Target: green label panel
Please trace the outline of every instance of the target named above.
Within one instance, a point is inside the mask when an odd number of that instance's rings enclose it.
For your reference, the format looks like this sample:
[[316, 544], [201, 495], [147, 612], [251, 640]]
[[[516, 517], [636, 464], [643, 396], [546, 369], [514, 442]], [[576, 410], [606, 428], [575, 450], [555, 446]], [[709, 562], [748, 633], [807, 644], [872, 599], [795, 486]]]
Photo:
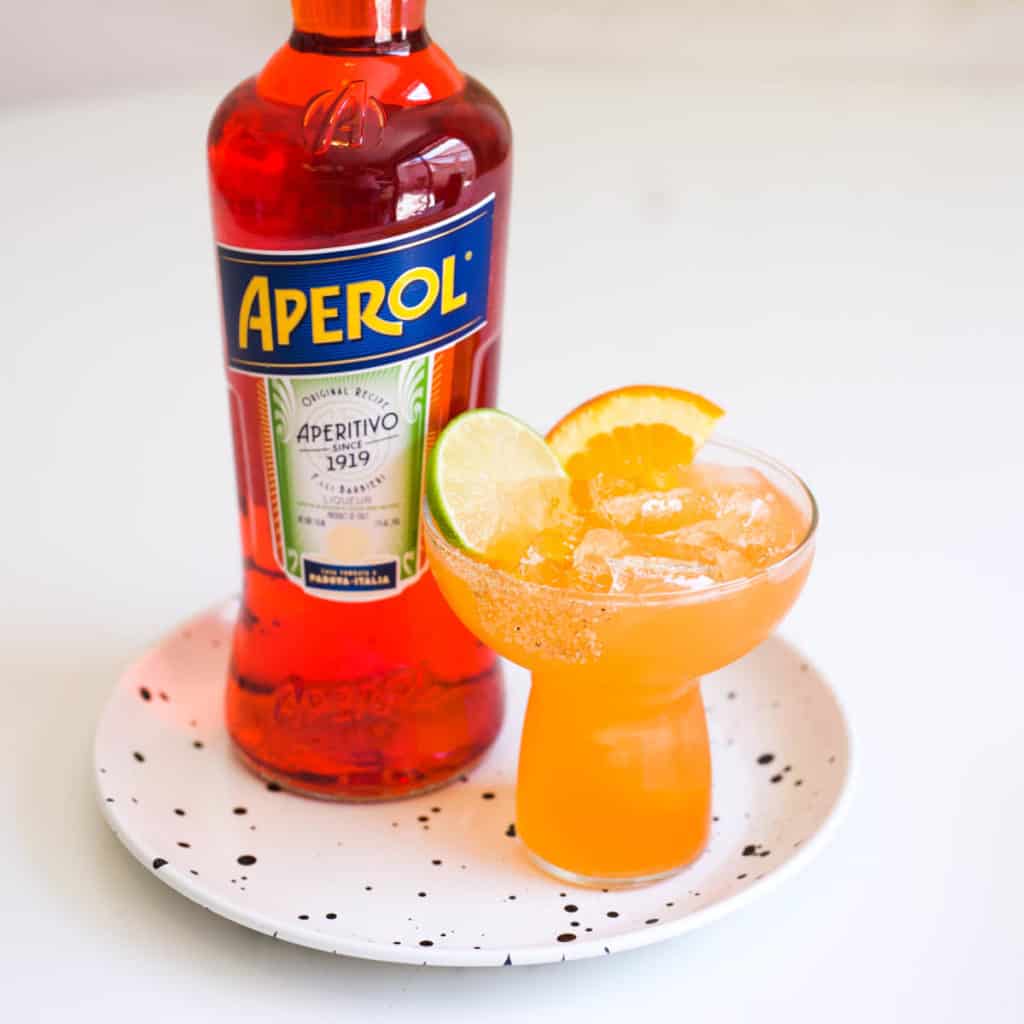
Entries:
[[338, 601], [374, 600], [396, 593], [421, 574], [419, 523], [432, 356], [428, 355], [385, 367], [321, 378], [267, 377], [265, 383], [273, 457], [269, 483], [274, 514], [277, 556], [284, 573], [311, 594]]

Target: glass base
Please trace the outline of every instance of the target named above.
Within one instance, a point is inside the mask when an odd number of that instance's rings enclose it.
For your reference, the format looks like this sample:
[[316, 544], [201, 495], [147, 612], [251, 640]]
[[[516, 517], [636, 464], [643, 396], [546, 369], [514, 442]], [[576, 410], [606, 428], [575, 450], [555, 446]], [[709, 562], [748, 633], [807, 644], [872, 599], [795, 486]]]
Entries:
[[656, 883], [671, 878], [688, 866], [684, 864], [665, 871], [649, 875], [624, 878], [620, 877], [603, 878], [603, 877], [582, 875], [553, 865], [526, 847], [526, 851], [530, 859], [539, 869], [561, 881], [582, 887], [597, 888], [604, 890], [636, 888]]

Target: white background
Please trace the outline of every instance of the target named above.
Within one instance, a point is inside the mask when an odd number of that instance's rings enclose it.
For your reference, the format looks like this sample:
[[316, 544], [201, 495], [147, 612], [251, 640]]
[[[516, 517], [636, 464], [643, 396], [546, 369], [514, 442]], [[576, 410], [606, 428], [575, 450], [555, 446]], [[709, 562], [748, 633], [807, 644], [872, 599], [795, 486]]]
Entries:
[[860, 779], [850, 816], [833, 846], [798, 879], [742, 914], [680, 940], [610, 959], [548, 967], [475, 971], [386, 967], [318, 954], [255, 936], [182, 900], [135, 863], [100, 822], [90, 785], [90, 733], [116, 673], [169, 625], [234, 589], [240, 575], [203, 165], [204, 124], [219, 96], [263, 59], [288, 30], [283, 2], [37, 3], [0, 12], [0, 170], [3, 499], [0, 509], [0, 773], [0, 976], [4, 1019], [15, 1021], [619, 1021], [1021, 1021], [1024, 678], [1018, 640], [1024, 623], [1021, 239], [1024, 235], [1024, 7], [1011, 1], [559, 4], [433, 0], [434, 34], [507, 102], [518, 144], [502, 404], [540, 427], [598, 389], [643, 379], [701, 389], [729, 409], [727, 432], [782, 456], [810, 480], [824, 508], [818, 562], [803, 600], [784, 627], [838, 686], [856, 722]]

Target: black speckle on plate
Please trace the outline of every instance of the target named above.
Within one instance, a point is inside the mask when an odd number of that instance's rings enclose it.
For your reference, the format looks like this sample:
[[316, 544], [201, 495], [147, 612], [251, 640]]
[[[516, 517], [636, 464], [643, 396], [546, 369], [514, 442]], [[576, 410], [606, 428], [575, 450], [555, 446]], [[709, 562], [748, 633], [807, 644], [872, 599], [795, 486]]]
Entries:
[[243, 815], [247, 814], [247, 808], [242, 806], [238, 806], [232, 809], [235, 815]]
[[164, 866], [168, 863], [165, 859], [157, 857], [153, 860], [152, 864], [153, 870], [158, 870]]
[[141, 763], [145, 761], [144, 755], [138, 751], [133, 752], [133, 757], [137, 762]]
[[645, 925], [652, 925], [658, 923], [659, 919], [657, 918], [650, 918], [645, 921]]
[[510, 823], [505, 832], [506, 837], [516, 837], [517, 835], [516, 827], [514, 823]]
[[430, 947], [434, 944], [432, 940], [426, 939], [422, 939], [424, 940], [420, 940], [419, 945], [423, 947]]
[[763, 765], [771, 764], [774, 760], [775, 755], [771, 753], [764, 753], [757, 758], [757, 763]]
[[178, 808], [174, 808], [174, 814], [178, 816], [185, 816], [186, 813], [184, 809]]
[[575, 941], [576, 935], [570, 932], [565, 932], [567, 933], [562, 933], [557, 936], [557, 941], [563, 943], [568, 942]]
[[203, 749], [204, 745], [202, 741], [198, 740], [194, 740], [192, 745], [196, 750]]
[[778, 773], [774, 775], [770, 778], [771, 783], [776, 784], [782, 781], [783, 777], [782, 773]]
[[271, 792], [279, 792], [283, 789], [280, 784], [274, 781], [271, 781], [266, 784], [266, 789]]
[[574, 904], [567, 904], [564, 908], [565, 911], [569, 913], [574, 913], [578, 911], [578, 906]]
[[482, 798], [486, 800], [493, 800], [495, 797], [495, 793], [488, 791], [482, 794]]
[[151, 692], [148, 688], [143, 686], [139, 688], [139, 694], [142, 699], [147, 702], [151, 700], [152, 696]]
[[337, 913], [333, 912], [329, 912], [324, 915], [327, 920], [333, 920], [337, 919]]
[[250, 854], [242, 854], [237, 859], [237, 863], [243, 866], [251, 866], [257, 862], [257, 858]]
[[607, 912], [606, 916], [610, 918], [616, 918], [619, 916], [619, 912], [612, 910]]

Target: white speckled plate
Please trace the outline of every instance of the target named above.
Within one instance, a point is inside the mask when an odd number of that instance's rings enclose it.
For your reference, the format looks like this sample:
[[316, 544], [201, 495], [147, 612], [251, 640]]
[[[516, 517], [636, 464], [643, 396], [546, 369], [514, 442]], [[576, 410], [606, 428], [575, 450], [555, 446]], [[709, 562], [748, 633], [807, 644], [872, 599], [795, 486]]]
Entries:
[[825, 681], [795, 650], [777, 638], [703, 684], [714, 752], [714, 826], [708, 849], [694, 865], [671, 880], [637, 890], [604, 892], [566, 886], [532, 868], [515, 836], [513, 788], [519, 729], [527, 688], [526, 674], [510, 666], [508, 722], [496, 747], [467, 780], [419, 798], [387, 804], [345, 805], [305, 799], [267, 788], [233, 758], [221, 718], [222, 690], [234, 603], [200, 616], [170, 635], [126, 672], [111, 697], [97, 730], [94, 759], [101, 807], [116, 835], [156, 877], [213, 912], [280, 939], [339, 954], [418, 964], [475, 966], [527, 964], [604, 955], [682, 934], [738, 908], [805, 865], [840, 820], [850, 771], [850, 740], [843, 712]]

